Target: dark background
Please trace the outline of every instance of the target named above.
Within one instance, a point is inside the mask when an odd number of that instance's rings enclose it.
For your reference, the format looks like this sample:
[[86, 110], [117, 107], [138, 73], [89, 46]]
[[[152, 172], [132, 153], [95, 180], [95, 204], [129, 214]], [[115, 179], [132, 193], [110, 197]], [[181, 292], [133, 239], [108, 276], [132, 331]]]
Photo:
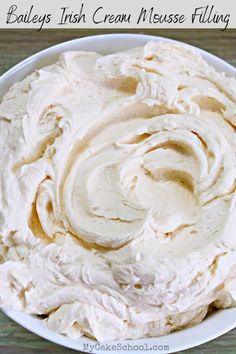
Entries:
[[142, 33], [166, 37], [182, 41], [196, 46], [206, 50], [218, 56], [236, 66], [236, 29], [230, 29], [223, 31], [216, 29], [208, 30], [200, 29], [181, 29], [159, 30], [155, 29], [151, 30], [144, 29], [136, 30], [130, 30], [90, 29], [82, 29], [72, 30], [68, 29], [64, 30], [43, 30], [39, 32], [35, 29], [27, 29], [25, 30], [0, 30], [0, 75], [17, 63], [28, 56], [52, 45], [76, 38], [98, 34], [113, 33]]

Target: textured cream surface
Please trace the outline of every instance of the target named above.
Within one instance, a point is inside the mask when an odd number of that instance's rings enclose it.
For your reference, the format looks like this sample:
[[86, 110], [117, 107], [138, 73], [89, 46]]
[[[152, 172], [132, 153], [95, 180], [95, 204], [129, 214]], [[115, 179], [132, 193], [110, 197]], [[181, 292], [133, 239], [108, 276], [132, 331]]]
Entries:
[[54, 331], [74, 337], [88, 335], [100, 341], [161, 335], [200, 322], [207, 314], [209, 308], [236, 306], [236, 208], [235, 204], [236, 156], [236, 81], [217, 72], [202, 59], [197, 52], [184, 45], [150, 42], [143, 47], [107, 56], [86, 52], [68, 52], [63, 54], [55, 64], [37, 71], [21, 82], [15, 84], [5, 96], [0, 106], [0, 302], [1, 308], [22, 310], [32, 314], [46, 315], [45, 323]]

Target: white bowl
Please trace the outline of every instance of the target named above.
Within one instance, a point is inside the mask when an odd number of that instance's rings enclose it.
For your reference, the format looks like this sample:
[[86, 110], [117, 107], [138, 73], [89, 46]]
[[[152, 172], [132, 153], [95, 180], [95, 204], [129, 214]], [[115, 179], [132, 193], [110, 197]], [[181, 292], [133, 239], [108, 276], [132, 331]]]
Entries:
[[[95, 51], [104, 54], [120, 51], [145, 44], [148, 40], [165, 41], [172, 41], [169, 39], [147, 35], [131, 34], [111, 34], [109, 35], [101, 35], [72, 40], [46, 49], [32, 56], [15, 66], [0, 77], [0, 98], [10, 87], [15, 82], [21, 80], [35, 69], [55, 62], [59, 54], [65, 51], [72, 50], [84, 50]], [[236, 327], [236, 308], [233, 309], [219, 310], [208, 317], [201, 323], [193, 327], [178, 331], [162, 337], [110, 342], [108, 343], [115, 345], [120, 344], [113, 351], [110, 347], [109, 353], [116, 352], [120, 345], [119, 354], [123, 354], [128, 352], [123, 346], [133, 345], [133, 350], [129, 350], [137, 353], [154, 352], [169, 353], [176, 352], [196, 346], [211, 340], [223, 334]], [[92, 345], [97, 344], [93, 340], [83, 337], [76, 340], [54, 333], [47, 328], [43, 321], [36, 317], [18, 312], [6, 311], [5, 313], [16, 322], [32, 332], [44, 338], [61, 345], [76, 350], [93, 353], [104, 353], [105, 349], [98, 345], [93, 348], [88, 346], [86, 349], [86, 344]], [[213, 55], [202, 50], [198, 49], [207, 62], [214, 66], [218, 71], [222, 71], [231, 76], [236, 76], [236, 70], [234, 67]], [[144, 350], [148, 347], [148, 351]]]

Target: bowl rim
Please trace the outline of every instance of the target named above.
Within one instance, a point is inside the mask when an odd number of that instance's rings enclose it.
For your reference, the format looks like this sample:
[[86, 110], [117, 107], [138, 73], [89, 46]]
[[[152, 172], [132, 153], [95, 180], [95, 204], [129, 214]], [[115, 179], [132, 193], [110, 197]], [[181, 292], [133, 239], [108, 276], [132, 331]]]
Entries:
[[80, 43], [88, 41], [92, 39], [109, 38], [113, 37], [114, 38], [136, 38], [138, 37], [142, 39], [152, 40], [159, 40], [165, 42], [169, 42], [180, 43], [192, 48], [199, 52], [205, 57], [211, 58], [212, 60], [216, 61], [220, 64], [224, 65], [226, 67], [231, 71], [232, 69], [236, 74], [236, 68], [232, 65], [221, 58], [213, 54], [194, 45], [189, 44], [178, 40], [167, 37], [158, 36], [145, 34], [127, 33], [109, 33], [107, 34], [102, 34], [87, 36], [79, 38], [76, 38], [59, 43], [43, 49], [27, 57], [16, 64], [1, 75], [0, 76], [0, 83], [17, 70], [20, 69], [27, 64], [40, 57], [42, 57], [50, 51], [56, 50], [63, 46], [68, 45], [72, 45], [77, 42], [81, 42]]
[[[159, 346], [161, 342], [167, 344], [174, 340], [174, 346], [170, 345], [170, 349], [160, 351], [163, 353], [170, 353], [177, 352], [181, 350], [185, 350], [207, 342], [216, 338], [236, 327], [236, 308], [232, 308], [218, 311], [214, 314], [205, 319], [200, 324], [160, 337], [144, 338], [136, 340], [114, 341], [108, 343], [131, 343], [141, 345], [144, 343], [152, 343], [152, 347], [156, 342]], [[57, 56], [63, 48], [92, 41], [111, 39], [115, 40], [120, 39], [136, 39], [144, 42], [150, 40], [168, 42], [180, 43], [195, 49], [203, 56], [205, 60], [209, 62], [214, 66], [218, 66], [224, 68], [223, 72], [236, 77], [236, 68], [222, 59], [204, 50], [197, 47], [174, 39], [152, 35], [131, 33], [111, 33], [105, 34], [93, 35], [74, 39], [62, 42], [39, 51], [19, 62], [0, 76], [0, 88], [14, 74], [25, 67], [35, 62], [35, 64], [41, 59], [51, 55], [58, 51]], [[94, 349], [92, 352], [81, 347], [84, 343], [93, 344], [97, 343], [83, 336], [75, 340], [53, 332], [47, 329], [42, 320], [30, 315], [21, 312], [2, 310], [6, 315], [20, 325], [35, 334], [50, 341], [68, 348], [85, 352], [91, 352], [95, 354], [102, 353], [102, 351]], [[181, 344], [181, 337], [192, 338]], [[213, 331], [209, 325], [212, 320], [215, 327]], [[124, 354], [128, 351], [119, 351], [120, 354]], [[136, 353], [143, 353], [146, 351], [136, 351]], [[201, 335], [198, 339], [196, 334]], [[8, 92], [7, 88], [4, 93]], [[151, 353], [150, 349], [148, 352]]]

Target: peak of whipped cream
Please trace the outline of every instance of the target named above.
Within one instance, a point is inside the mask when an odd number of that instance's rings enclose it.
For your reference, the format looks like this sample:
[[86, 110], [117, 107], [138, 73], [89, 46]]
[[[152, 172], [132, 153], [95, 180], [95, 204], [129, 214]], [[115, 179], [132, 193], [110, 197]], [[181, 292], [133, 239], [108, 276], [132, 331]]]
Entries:
[[114, 54], [104, 56], [91, 52], [66, 52], [52, 65], [36, 71], [22, 81], [14, 84], [4, 97], [0, 105], [0, 306], [5, 309], [21, 310], [31, 314], [44, 315], [46, 324], [54, 331], [76, 338], [83, 335], [95, 338], [99, 341], [157, 336], [198, 323], [203, 320], [209, 309], [236, 306], [236, 253], [235, 249], [236, 207], [236, 144], [235, 135], [236, 113], [236, 80], [216, 71], [194, 50], [187, 46], [173, 43], [148, 42], [145, 46]]

